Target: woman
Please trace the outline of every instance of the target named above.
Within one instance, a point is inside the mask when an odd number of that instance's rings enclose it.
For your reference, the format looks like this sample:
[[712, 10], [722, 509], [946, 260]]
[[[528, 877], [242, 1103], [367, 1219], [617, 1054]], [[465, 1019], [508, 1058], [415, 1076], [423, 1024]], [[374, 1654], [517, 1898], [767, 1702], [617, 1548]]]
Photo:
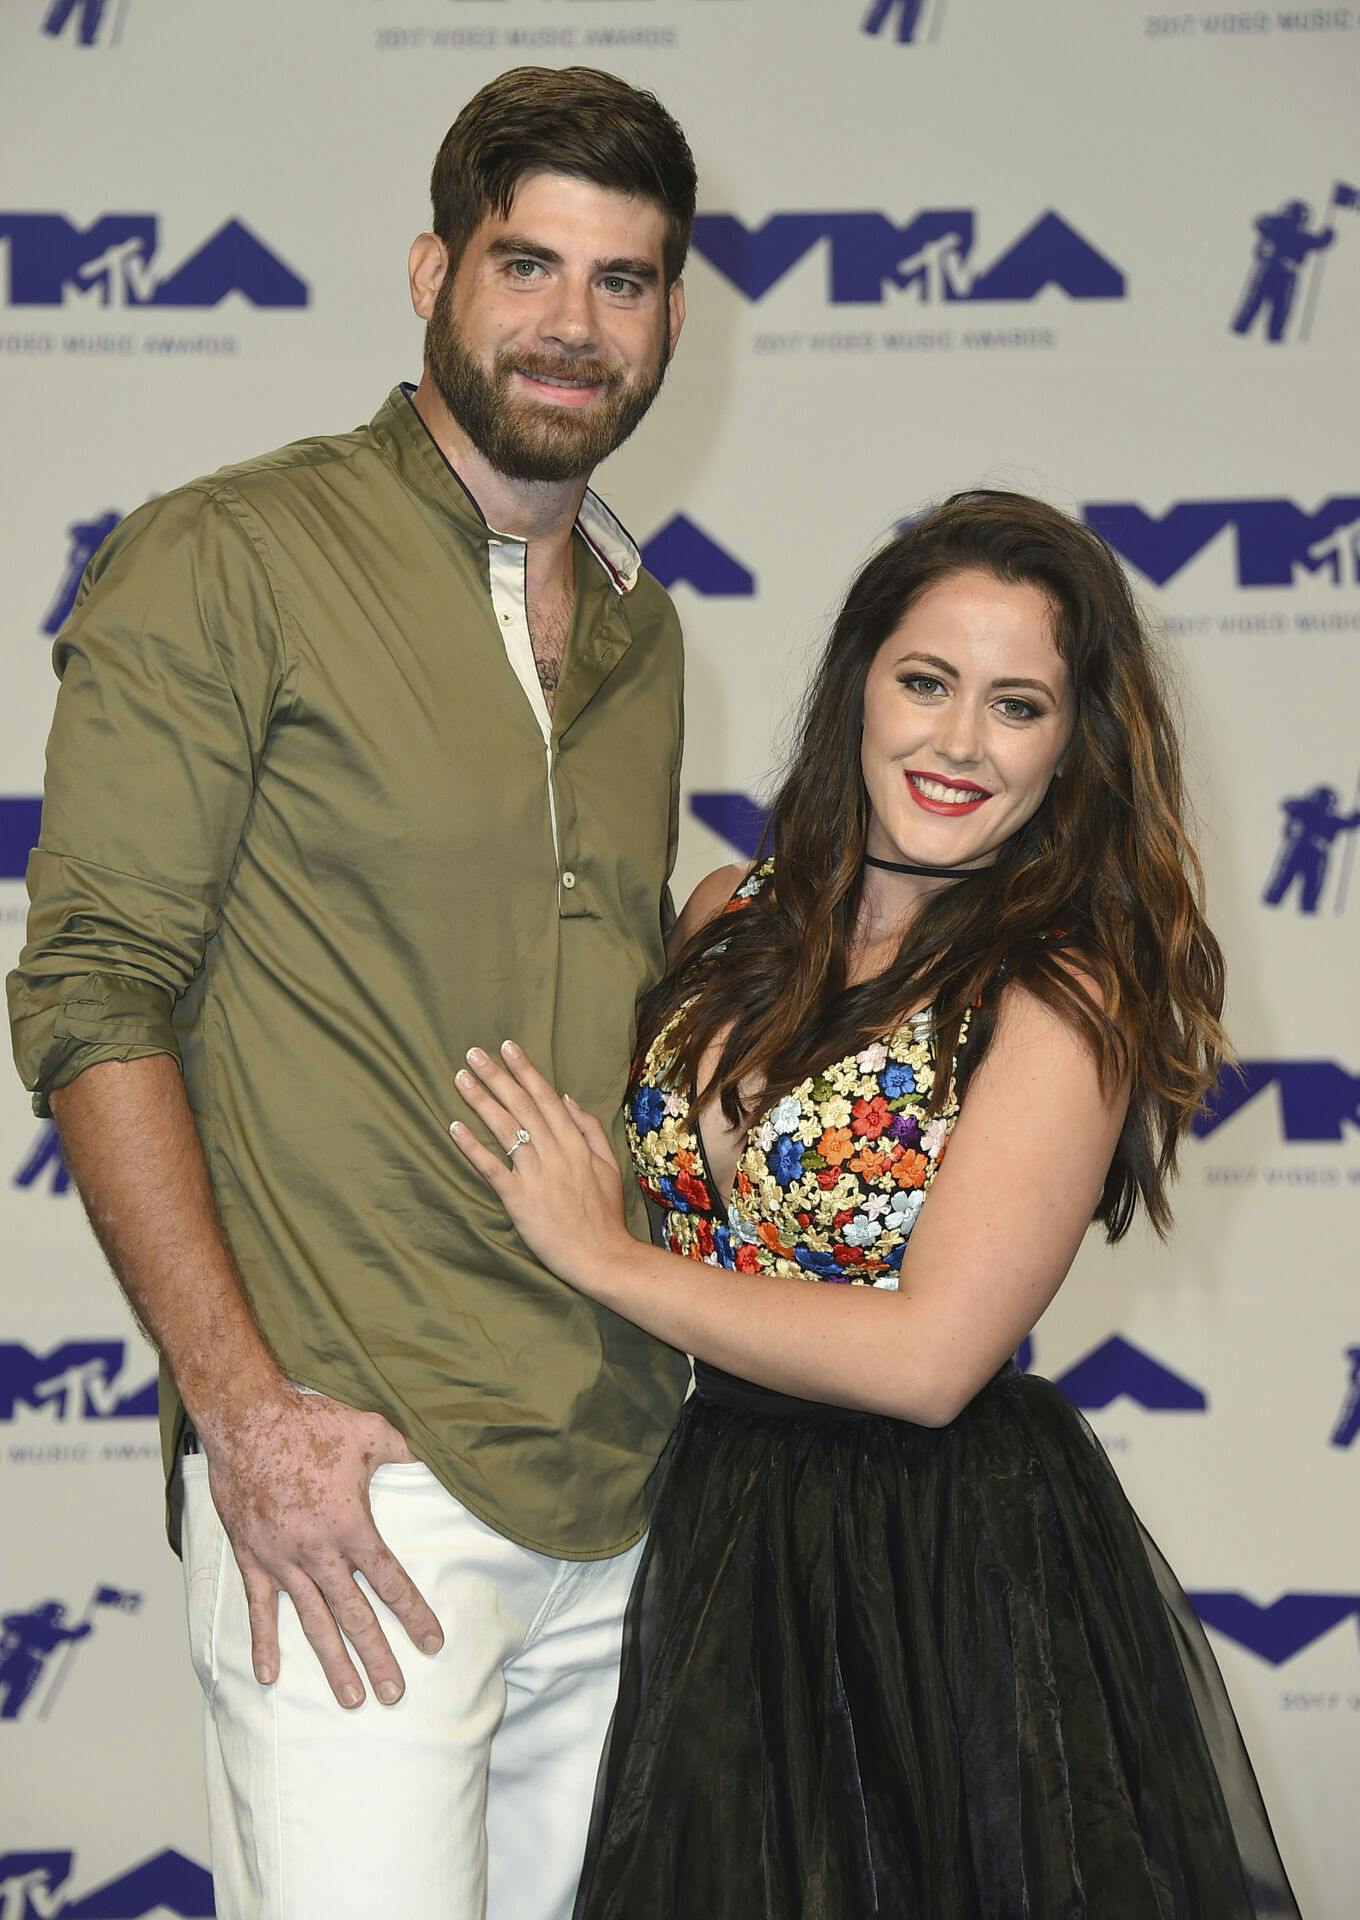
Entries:
[[1009, 1358], [1056, 1293], [1093, 1216], [1118, 1240], [1140, 1206], [1164, 1232], [1178, 1140], [1223, 1059], [1221, 953], [1200, 912], [1201, 873], [1182, 826], [1178, 749], [1127, 583], [1099, 537], [1036, 500], [982, 491], [956, 497], [889, 542], [854, 581], [809, 694], [800, 743], [772, 811], [766, 860], [701, 882], [675, 930], [668, 974], [643, 1002], [628, 1112], [636, 1171], [665, 1214], [667, 1251], [629, 1238], [604, 1128], [556, 1093], [512, 1044], [457, 1081], [502, 1153], [453, 1128], [534, 1252], [578, 1289], [696, 1357], [696, 1390], [680, 1419], [634, 1600], [620, 1699], [578, 1911], [583, 1920], [1009, 1919], [1226, 1920], [1297, 1912], [1216, 1666], [1183, 1594], [1139, 1526], [1088, 1427], [1049, 1382], [1018, 1374]]

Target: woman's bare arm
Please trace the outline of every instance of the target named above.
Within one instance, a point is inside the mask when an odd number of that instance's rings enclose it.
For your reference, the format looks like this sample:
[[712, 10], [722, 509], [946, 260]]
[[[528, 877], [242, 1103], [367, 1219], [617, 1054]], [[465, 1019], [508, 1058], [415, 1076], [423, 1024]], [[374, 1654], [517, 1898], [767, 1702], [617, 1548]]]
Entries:
[[454, 1138], [503, 1199], [518, 1230], [541, 1259], [579, 1290], [695, 1358], [788, 1393], [937, 1425], [953, 1418], [1018, 1346], [1060, 1287], [1095, 1210], [1123, 1120], [1127, 1096], [1102, 1093], [1093, 1057], [1079, 1035], [1022, 988], [1005, 993], [992, 1043], [979, 1066], [909, 1247], [898, 1292], [729, 1272], [640, 1245], [622, 1227], [620, 1178], [600, 1123], [564, 1102], [518, 1050], [472, 1060], [479, 1079], [460, 1074], [459, 1087], [502, 1147], [521, 1124], [534, 1138], [511, 1165], [478, 1145], [465, 1127]]

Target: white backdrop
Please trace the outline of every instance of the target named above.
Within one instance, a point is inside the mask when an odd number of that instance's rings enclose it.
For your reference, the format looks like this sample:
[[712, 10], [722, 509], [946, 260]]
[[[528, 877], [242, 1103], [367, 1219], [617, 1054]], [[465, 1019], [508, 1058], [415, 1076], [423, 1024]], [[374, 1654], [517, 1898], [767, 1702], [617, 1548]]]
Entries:
[[[420, 363], [403, 277], [435, 147], [462, 101], [499, 68], [527, 61], [602, 64], [655, 89], [688, 128], [702, 176], [687, 332], [657, 411], [599, 483], [672, 588], [689, 636], [689, 734], [680, 887], [732, 856], [736, 795], [761, 792], [808, 658], [851, 571], [892, 522], [962, 484], [1018, 485], [1091, 517], [1123, 553], [1178, 665], [1215, 922], [1231, 962], [1230, 1024], [1248, 1073], [1186, 1155], [1175, 1240], [1088, 1247], [1034, 1340], [1034, 1361], [1087, 1409], [1142, 1514], [1209, 1621], [1308, 1920], [1348, 1920], [1360, 1904], [1360, 1569], [1356, 1551], [1360, 1322], [1354, 1279], [1360, 1049], [1352, 995], [1360, 878], [1355, 877], [1360, 530], [1355, 394], [1360, 287], [1360, 9], [1336, 7], [1158, 14], [1119, 0], [291, 0], [7, 0], [0, 22], [0, 375], [6, 448], [4, 697], [0, 704], [0, 959], [17, 954], [53, 682], [49, 639], [77, 559], [111, 518], [188, 477], [302, 434], [350, 428]], [[177, 1569], [162, 1546], [148, 1354], [106, 1276], [52, 1147], [15, 1081], [0, 1097], [0, 1919], [210, 1912], [194, 1682], [185, 1656]], [[1232, 331], [1260, 244], [1300, 255], [1299, 232], [1331, 243], [1264, 269], [1247, 333]], [[1291, 877], [1278, 905], [1262, 898], [1282, 853]]]

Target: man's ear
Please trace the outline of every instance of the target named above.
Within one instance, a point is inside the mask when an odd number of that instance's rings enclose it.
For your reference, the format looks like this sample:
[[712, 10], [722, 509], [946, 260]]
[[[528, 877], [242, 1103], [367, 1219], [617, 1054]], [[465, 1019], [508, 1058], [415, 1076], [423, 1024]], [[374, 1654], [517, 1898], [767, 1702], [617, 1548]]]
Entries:
[[667, 297], [669, 312], [670, 341], [669, 354], [673, 357], [685, 317], [686, 307], [683, 280], [678, 280], [670, 287]]
[[436, 298], [449, 270], [449, 255], [445, 244], [434, 233], [427, 231], [417, 236], [410, 249], [408, 271], [413, 309], [420, 318], [429, 321]]

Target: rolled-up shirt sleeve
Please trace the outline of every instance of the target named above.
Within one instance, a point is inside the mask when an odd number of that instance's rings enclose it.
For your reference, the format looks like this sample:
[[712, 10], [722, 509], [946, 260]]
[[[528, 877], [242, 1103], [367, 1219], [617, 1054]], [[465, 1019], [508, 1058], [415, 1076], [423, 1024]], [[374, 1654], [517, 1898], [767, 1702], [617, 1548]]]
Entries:
[[39, 1115], [47, 1112], [47, 1097], [93, 1064], [165, 1053], [179, 1058], [172, 1011], [199, 969], [218, 924], [261, 762], [287, 679], [287, 655], [265, 548], [243, 505], [227, 488], [191, 487], [134, 512], [110, 535], [90, 565], [76, 609], [53, 648], [60, 685], [49, 743], [39, 842], [28, 863], [29, 937], [7, 985], [15, 1060]]

